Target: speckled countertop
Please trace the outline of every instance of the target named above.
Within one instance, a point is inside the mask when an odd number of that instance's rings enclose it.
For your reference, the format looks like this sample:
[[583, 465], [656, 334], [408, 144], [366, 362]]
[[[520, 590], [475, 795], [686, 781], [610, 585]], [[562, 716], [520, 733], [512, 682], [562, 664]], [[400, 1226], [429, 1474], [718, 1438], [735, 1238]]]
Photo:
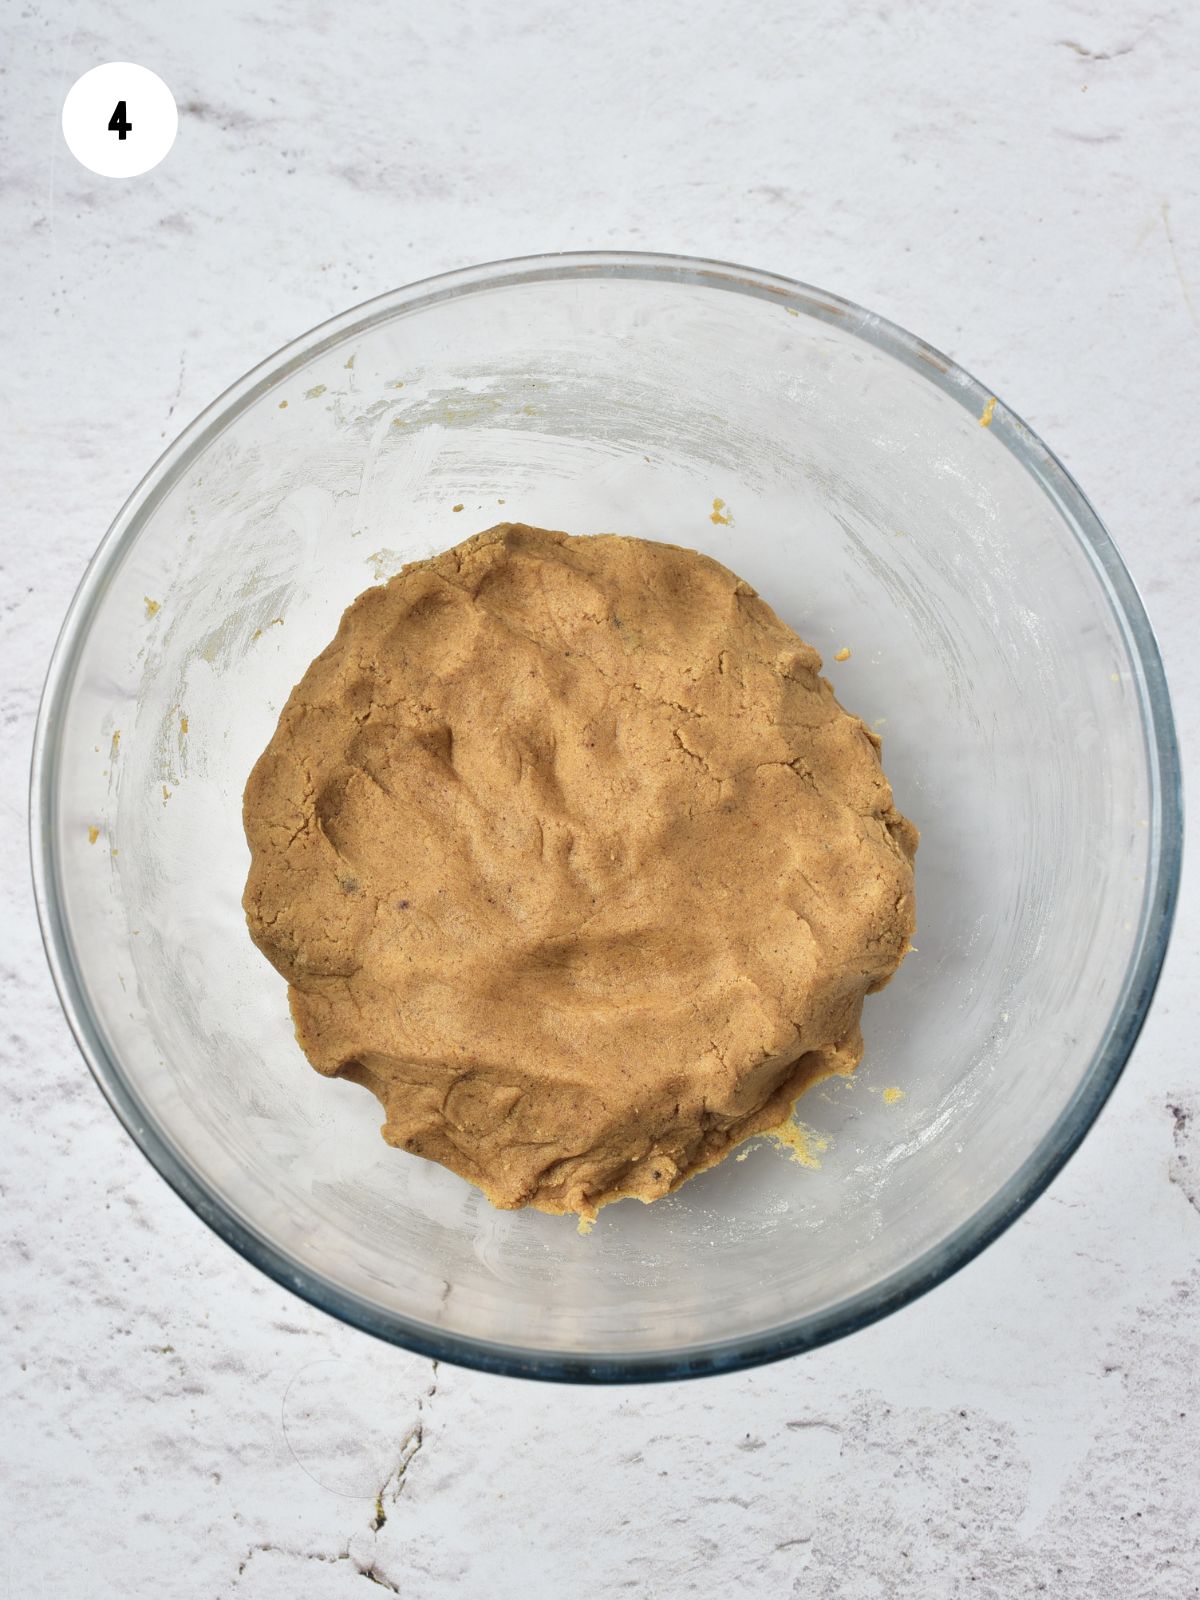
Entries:
[[[0, 931], [0, 1288], [4, 1397], [0, 1418], [0, 1595], [14, 1599], [368, 1600], [367, 1581], [414, 1600], [556, 1594], [885, 1596], [1157, 1600], [1200, 1594], [1200, 929], [1194, 856], [1162, 988], [1134, 1060], [1084, 1149], [1033, 1210], [982, 1258], [915, 1306], [828, 1350], [746, 1375], [665, 1388], [586, 1392], [481, 1377], [379, 1346], [288, 1297], [212, 1237], [150, 1170], [101, 1100], [63, 1024], [37, 938], [26, 864], [24, 773], [40, 682], [59, 621], [86, 561], [129, 488], [181, 425], [256, 359], [334, 311], [405, 281], [473, 261], [547, 249], [629, 245], [743, 260], [833, 288], [922, 334], [986, 380], [1055, 447], [1095, 501], [1141, 586], [1166, 655], [1185, 752], [1200, 747], [1196, 610], [1200, 595], [1200, 163], [1195, 112], [1200, 20], [1184, 0], [1019, 0], [1007, 6], [784, 3], [375, 5], [59, 1], [8, 8], [3, 21], [3, 566]], [[128, 183], [91, 177], [65, 151], [56, 124], [65, 88], [89, 65], [134, 59], [166, 77], [183, 111], [178, 145], [156, 172]]]

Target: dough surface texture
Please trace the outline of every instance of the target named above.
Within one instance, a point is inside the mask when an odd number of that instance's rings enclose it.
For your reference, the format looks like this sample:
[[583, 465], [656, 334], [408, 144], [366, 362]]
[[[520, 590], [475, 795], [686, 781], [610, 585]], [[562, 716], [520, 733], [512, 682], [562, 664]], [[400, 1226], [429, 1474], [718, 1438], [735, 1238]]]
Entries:
[[817, 656], [748, 585], [710, 558], [673, 546], [617, 536], [581, 537], [503, 523], [364, 592], [345, 612], [336, 636], [295, 687], [244, 792], [244, 822], [253, 860], [243, 900], [252, 938], [287, 981], [298, 1041], [316, 1070], [366, 1085], [383, 1104], [387, 1142], [444, 1164], [480, 1187], [495, 1205], [593, 1216], [598, 1206], [627, 1195], [653, 1201], [787, 1116], [797, 1095], [814, 1081], [858, 1064], [863, 997], [893, 976], [914, 932], [913, 827], [895, 809], [873, 734], [837, 704]]

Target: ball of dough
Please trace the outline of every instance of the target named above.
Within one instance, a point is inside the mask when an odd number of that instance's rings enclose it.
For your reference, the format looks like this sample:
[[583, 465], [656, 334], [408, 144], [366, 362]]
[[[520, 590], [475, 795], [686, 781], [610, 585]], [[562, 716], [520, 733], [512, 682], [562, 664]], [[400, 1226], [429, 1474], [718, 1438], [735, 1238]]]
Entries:
[[858, 1064], [862, 1000], [892, 977], [914, 931], [913, 828], [895, 809], [873, 734], [837, 704], [817, 656], [742, 580], [708, 557], [670, 545], [614, 536], [584, 537], [504, 523], [361, 594], [293, 693], [247, 785], [243, 814], [252, 860], [244, 901], [252, 938], [287, 980], [297, 1037], [314, 1068], [370, 1087], [385, 1108], [384, 1139], [463, 1174], [498, 1205], [591, 1215], [622, 1195], [654, 1200], [722, 1158], [743, 1138], [779, 1124], [805, 1086]]

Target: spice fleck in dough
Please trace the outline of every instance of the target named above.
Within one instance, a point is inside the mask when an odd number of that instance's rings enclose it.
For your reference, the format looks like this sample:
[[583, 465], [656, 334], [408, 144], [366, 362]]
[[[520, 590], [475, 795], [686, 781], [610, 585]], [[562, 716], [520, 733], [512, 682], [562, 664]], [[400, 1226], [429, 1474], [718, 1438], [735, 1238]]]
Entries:
[[754, 1134], [778, 1126], [807, 1085], [858, 1064], [863, 997], [893, 976], [914, 931], [912, 859], [918, 834], [895, 808], [873, 734], [837, 704], [817, 656], [748, 585], [710, 558], [669, 545], [613, 536], [583, 537], [502, 523], [360, 595], [291, 696], [246, 788], [244, 814], [252, 861], [244, 902], [253, 939], [287, 980], [298, 1041], [317, 1070], [368, 1086], [385, 1107], [384, 1139], [463, 1174], [497, 1205], [593, 1215], [619, 1197], [659, 1198]]

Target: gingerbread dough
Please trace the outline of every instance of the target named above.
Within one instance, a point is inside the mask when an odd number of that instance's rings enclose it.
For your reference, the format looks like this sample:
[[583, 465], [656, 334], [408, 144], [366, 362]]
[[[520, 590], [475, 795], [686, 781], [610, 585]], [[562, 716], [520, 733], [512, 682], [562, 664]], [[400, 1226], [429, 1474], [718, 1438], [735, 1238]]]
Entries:
[[914, 931], [913, 828], [895, 809], [873, 734], [837, 703], [817, 656], [742, 580], [709, 558], [675, 546], [613, 536], [581, 537], [504, 523], [361, 594], [293, 692], [246, 788], [243, 817], [253, 859], [244, 898], [252, 938], [287, 980], [298, 1041], [316, 1070], [370, 1087], [385, 1108], [384, 1139], [463, 1174], [497, 1205], [594, 1216], [598, 1206], [627, 1195], [653, 1201], [781, 1119], [812, 1081], [858, 1064], [862, 1000], [892, 977]]

